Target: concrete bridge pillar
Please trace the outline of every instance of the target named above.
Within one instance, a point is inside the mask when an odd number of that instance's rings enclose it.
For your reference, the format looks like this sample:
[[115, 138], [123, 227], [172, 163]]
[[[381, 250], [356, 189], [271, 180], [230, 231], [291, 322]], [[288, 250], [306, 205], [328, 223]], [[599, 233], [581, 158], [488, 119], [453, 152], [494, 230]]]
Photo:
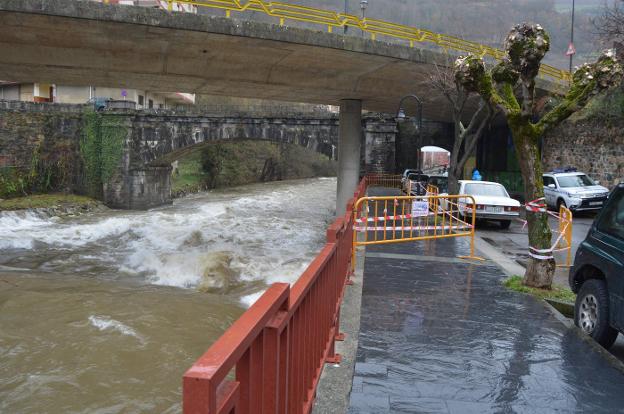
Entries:
[[362, 102], [359, 100], [342, 100], [340, 105], [339, 126], [338, 165], [338, 175], [337, 192], [336, 211], [337, 215], [344, 215], [347, 201], [352, 197], [359, 181], [360, 163], [360, 152], [362, 132], [362, 122], [361, 118], [362, 108]]

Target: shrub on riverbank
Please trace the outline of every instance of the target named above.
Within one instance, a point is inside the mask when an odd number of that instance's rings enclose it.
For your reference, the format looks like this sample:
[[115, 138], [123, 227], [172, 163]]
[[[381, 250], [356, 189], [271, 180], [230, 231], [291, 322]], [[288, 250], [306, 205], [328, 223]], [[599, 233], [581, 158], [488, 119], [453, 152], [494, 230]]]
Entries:
[[87, 210], [91, 210], [101, 203], [89, 197], [70, 194], [39, 194], [22, 197], [0, 200], [0, 211], [47, 208], [66, 208]]

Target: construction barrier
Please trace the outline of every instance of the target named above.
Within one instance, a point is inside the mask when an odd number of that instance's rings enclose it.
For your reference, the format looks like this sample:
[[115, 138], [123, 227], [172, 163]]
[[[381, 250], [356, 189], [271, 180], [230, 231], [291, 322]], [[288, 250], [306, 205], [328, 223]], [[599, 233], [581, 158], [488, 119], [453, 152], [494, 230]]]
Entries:
[[339, 331], [340, 309], [345, 288], [349, 283], [353, 228], [352, 212], [354, 201], [365, 194], [367, 178], [363, 178], [347, 208], [347, 214], [339, 218], [327, 229], [327, 242], [319, 254], [291, 288], [287, 283], [274, 283], [196, 362], [183, 376], [183, 413], [190, 414], [310, 413], [316, 389], [324, 363], [339, 363], [341, 356], [335, 353], [335, 341], [345, 339]]
[[474, 198], [468, 195], [439, 195], [436, 186], [427, 186], [428, 194], [423, 196], [401, 196], [363, 197], [358, 200], [353, 207], [353, 256], [358, 246], [438, 239], [457, 237], [468, 237], [470, 241], [470, 255], [460, 257], [468, 259], [484, 260], [475, 255], [474, 241], [476, 217], [476, 206]]
[[402, 176], [395, 174], [387, 174], [377, 173], [375, 174], [368, 174], [363, 178], [366, 188], [374, 186], [374, 187], [397, 188], [402, 188]]
[[573, 215], [571, 211], [564, 206], [560, 206], [558, 220], [559, 218], [559, 227], [557, 240], [554, 245], [555, 247], [554, 251], [566, 251], [566, 255], [565, 264], [559, 264], [558, 267], [570, 267], [572, 264], [572, 243], [573, 221]]

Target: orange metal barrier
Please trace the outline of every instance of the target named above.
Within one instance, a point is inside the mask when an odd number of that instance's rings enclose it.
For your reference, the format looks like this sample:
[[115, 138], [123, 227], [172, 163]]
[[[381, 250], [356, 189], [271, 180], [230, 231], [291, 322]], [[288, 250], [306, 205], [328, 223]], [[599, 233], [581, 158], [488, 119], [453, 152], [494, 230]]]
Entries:
[[353, 256], [357, 246], [437, 239], [455, 237], [470, 237], [470, 255], [460, 257], [468, 259], [484, 260], [475, 256], [474, 239], [476, 216], [475, 199], [468, 195], [438, 195], [438, 189], [434, 186], [428, 186], [429, 194], [424, 196], [361, 197], [353, 207]]
[[564, 206], [561, 206], [559, 212], [559, 234], [556, 244], [556, 250], [561, 251], [567, 251], [565, 264], [560, 264], [556, 267], [570, 267], [572, 264], [572, 247], [573, 215], [571, 211]]
[[363, 178], [347, 208], [347, 214], [337, 219], [327, 230], [327, 242], [320, 253], [292, 287], [284, 283], [274, 283], [196, 362], [183, 376], [183, 410], [184, 414], [261, 413], [310, 413], [323, 364], [340, 362], [340, 355], [335, 353], [334, 345], [336, 340], [342, 340], [344, 336], [339, 333], [340, 309], [345, 287], [349, 282], [353, 228], [352, 211], [355, 200], [365, 194], [367, 179]]
[[379, 187], [396, 188], [402, 188], [402, 176], [395, 174], [367, 174], [363, 179], [366, 187], [375, 186]]

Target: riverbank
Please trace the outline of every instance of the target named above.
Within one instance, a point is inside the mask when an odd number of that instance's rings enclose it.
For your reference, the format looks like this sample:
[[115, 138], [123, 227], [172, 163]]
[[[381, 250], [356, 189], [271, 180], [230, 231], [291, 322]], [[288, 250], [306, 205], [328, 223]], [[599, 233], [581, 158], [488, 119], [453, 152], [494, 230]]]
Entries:
[[32, 210], [52, 216], [64, 216], [77, 215], [97, 211], [101, 211], [107, 209], [101, 202], [92, 198], [85, 196], [70, 194], [53, 193], [55, 194], [38, 194], [7, 199], [0, 199], [0, 212], [28, 210]]
[[256, 183], [319, 177], [331, 177], [336, 175], [337, 162], [318, 152], [293, 144], [278, 144], [266, 141], [237, 141], [233, 142], [213, 143], [189, 148], [176, 159], [171, 161], [174, 167], [172, 178], [172, 197], [178, 198], [188, 194], [218, 188], [227, 188]]

